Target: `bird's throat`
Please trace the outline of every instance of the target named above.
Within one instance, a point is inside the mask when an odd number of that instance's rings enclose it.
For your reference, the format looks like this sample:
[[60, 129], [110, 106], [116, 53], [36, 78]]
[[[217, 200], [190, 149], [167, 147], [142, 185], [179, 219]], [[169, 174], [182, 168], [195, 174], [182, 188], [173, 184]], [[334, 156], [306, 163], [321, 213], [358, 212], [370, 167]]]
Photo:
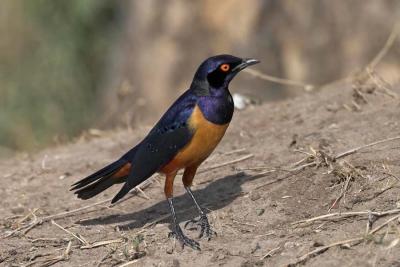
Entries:
[[229, 123], [232, 119], [234, 108], [232, 97], [228, 90], [224, 90], [224, 92], [217, 96], [213, 95], [205, 96], [200, 96], [198, 101], [198, 105], [207, 120], [215, 124], [223, 125]]

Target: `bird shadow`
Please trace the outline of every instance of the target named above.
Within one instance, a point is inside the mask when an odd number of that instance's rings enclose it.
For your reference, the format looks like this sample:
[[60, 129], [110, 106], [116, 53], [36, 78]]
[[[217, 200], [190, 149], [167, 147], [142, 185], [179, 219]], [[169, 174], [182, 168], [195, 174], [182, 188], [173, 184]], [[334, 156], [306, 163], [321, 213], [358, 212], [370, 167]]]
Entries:
[[[266, 176], [264, 175], [249, 175], [243, 172], [237, 174], [226, 176], [223, 178], [213, 181], [203, 188], [193, 191], [195, 198], [202, 207], [207, 207], [203, 210], [207, 213], [226, 207], [242, 194], [242, 186], [244, 183]], [[79, 224], [87, 226], [91, 225], [118, 224], [119, 229], [126, 230], [143, 227], [147, 223], [151, 222], [165, 215], [169, 214], [170, 210], [167, 201], [164, 200], [146, 208], [131, 213], [115, 215], [111, 215], [80, 221]], [[190, 220], [199, 215], [194, 203], [188, 194], [184, 194], [174, 197], [174, 206], [177, 213], [177, 217], [178, 223]], [[169, 221], [171, 218], [167, 218], [159, 222]]]

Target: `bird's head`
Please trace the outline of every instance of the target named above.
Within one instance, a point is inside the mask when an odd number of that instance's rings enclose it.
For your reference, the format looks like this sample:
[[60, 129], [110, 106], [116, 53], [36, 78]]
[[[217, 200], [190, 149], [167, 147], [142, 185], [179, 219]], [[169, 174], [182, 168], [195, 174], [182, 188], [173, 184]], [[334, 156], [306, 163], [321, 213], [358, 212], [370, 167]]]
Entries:
[[259, 61], [255, 59], [247, 58], [241, 58], [230, 55], [219, 55], [208, 58], [204, 61], [199, 67], [194, 77], [191, 87], [197, 91], [204, 93], [208, 93], [211, 91], [223, 89], [227, 89], [230, 82], [240, 71], [251, 65], [259, 63]]

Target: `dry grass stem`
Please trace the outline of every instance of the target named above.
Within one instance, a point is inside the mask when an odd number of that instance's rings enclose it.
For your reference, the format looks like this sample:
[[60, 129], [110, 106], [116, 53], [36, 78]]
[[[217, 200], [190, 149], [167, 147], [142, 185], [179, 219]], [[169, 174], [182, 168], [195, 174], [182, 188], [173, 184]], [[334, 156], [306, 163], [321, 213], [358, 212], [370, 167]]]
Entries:
[[125, 267], [133, 264], [139, 261], [139, 259], [135, 259], [135, 260], [130, 261], [122, 264], [117, 267]]
[[393, 221], [400, 218], [400, 215], [396, 215], [385, 222], [383, 223], [379, 226], [370, 231], [368, 234], [371, 235], [377, 232], [382, 229], [382, 228], [386, 226]]
[[116, 250], [114, 249], [110, 251], [99, 261], [99, 262], [96, 267], [100, 267], [106, 260], [112, 256], [112, 255]]
[[46, 267], [51, 266], [59, 262], [69, 260], [69, 256], [71, 252], [72, 247], [72, 243], [70, 240], [65, 250], [62, 255], [49, 257], [45, 258], [46, 259], [37, 260], [30, 262], [27, 264], [22, 266], [26, 267], [30, 266], [35, 265], [42, 267]]
[[21, 225], [19, 226], [14, 230], [2, 237], [0, 239], [9, 237], [14, 235], [20, 232], [22, 232], [24, 235], [36, 226], [42, 222], [36, 217], [35, 212], [39, 209], [35, 209], [34, 211], [29, 213], [28, 215], [21, 219], [23, 219], [24, 220], [19, 220], [19, 223], [17, 224], [20, 224], [27, 220], [28, 218], [32, 216], [33, 218], [31, 222], [25, 225]]
[[206, 172], [219, 168], [230, 165], [247, 160], [254, 157], [254, 155], [253, 154], [249, 154], [234, 160], [229, 161], [219, 164], [213, 165], [209, 167], [205, 167], [204, 169], [200, 169], [197, 173], [202, 173]]
[[354, 238], [340, 241], [324, 246], [319, 247], [313, 250], [302, 256], [295, 262], [288, 265], [290, 267], [296, 266], [303, 263], [308, 259], [325, 251], [333, 247], [342, 245], [346, 245], [350, 246], [350, 244], [351, 242], [353, 246], [360, 243], [364, 240], [364, 237], [357, 237], [359, 238]]
[[352, 176], [348, 174], [346, 179], [345, 184], [342, 190], [341, 191], [340, 195], [336, 198], [333, 204], [329, 207], [328, 212], [330, 212], [332, 208], [336, 207], [336, 206], [340, 200], [344, 197], [346, 193], [349, 188], [350, 181], [352, 178]]
[[253, 69], [244, 69], [243, 71], [253, 76], [267, 81], [284, 85], [299, 87], [303, 88], [305, 91], [312, 91], [315, 87], [314, 85], [310, 84], [302, 83], [304, 82], [295, 81], [287, 79], [275, 77], [261, 72]]
[[279, 246], [277, 247], [273, 249], [272, 249], [266, 253], [263, 257], [260, 258], [260, 260], [262, 260], [268, 257], [270, 257], [277, 251], [282, 247]]
[[89, 242], [88, 242], [82, 237], [80, 237], [74, 233], [66, 229], [60, 225], [58, 224], [53, 220], [52, 219], [51, 223], [56, 226], [60, 229], [72, 236], [84, 245], [86, 246], [90, 246]]
[[233, 151], [224, 152], [221, 154], [225, 155], [225, 156], [234, 154], [244, 152], [248, 149], [244, 148], [238, 148], [240, 149], [231, 150]]
[[384, 93], [388, 95], [393, 98], [397, 99], [398, 97], [398, 96], [392, 89], [392, 85], [387, 82], [374, 70], [367, 67], [366, 71], [370, 78], [378, 88], [383, 89]]
[[151, 199], [139, 186], [135, 188], [137, 189], [136, 190], [140, 192], [147, 200], [151, 200]]
[[388, 52], [393, 45], [396, 40], [397, 39], [400, 27], [399, 28], [399, 23], [398, 23], [394, 25], [390, 34], [387, 40], [382, 48], [378, 53], [367, 66], [367, 67], [371, 69], [375, 69], [378, 64], [384, 57]]
[[380, 144], [393, 141], [398, 140], [400, 139], [400, 136], [396, 136], [396, 137], [389, 138], [381, 140], [376, 141], [371, 143], [354, 148], [338, 154], [333, 158], [338, 159], [339, 159], [355, 153], [362, 149], [363, 149], [374, 146]]
[[118, 243], [122, 243], [126, 241], [125, 239], [121, 238], [119, 239], [115, 239], [111, 240], [101, 241], [95, 242], [88, 245], [81, 246], [80, 248], [83, 249], [90, 249], [94, 248], [111, 244]]
[[323, 215], [322, 215], [308, 219], [297, 221], [290, 224], [295, 225], [305, 223], [309, 223], [321, 220], [332, 220], [340, 218], [344, 218], [358, 216], [368, 215], [370, 214], [379, 218], [380, 217], [386, 216], [388, 215], [400, 213], [400, 209], [392, 209], [392, 210], [376, 212], [368, 211], [370, 210], [364, 211], [344, 212], [331, 213]]
[[[396, 215], [385, 222], [379, 226], [370, 231], [365, 235], [356, 238], [335, 242], [331, 244], [317, 248], [300, 257], [299, 260], [294, 263], [288, 265], [291, 266], [295, 266], [299, 264], [303, 263], [308, 259], [325, 251], [329, 249], [330, 248], [341, 245], [347, 245], [347, 247], [354, 246], [360, 244], [363, 240], [364, 242], [365, 238], [374, 234], [386, 226], [393, 221], [400, 218], [400, 215]], [[354, 244], [349, 244], [352, 243]]]
[[32, 217], [36, 218], [36, 217], [35, 213], [40, 209], [36, 208], [35, 209], [19, 220], [18, 219], [17, 224], [20, 224], [24, 222], [29, 218], [32, 216]]

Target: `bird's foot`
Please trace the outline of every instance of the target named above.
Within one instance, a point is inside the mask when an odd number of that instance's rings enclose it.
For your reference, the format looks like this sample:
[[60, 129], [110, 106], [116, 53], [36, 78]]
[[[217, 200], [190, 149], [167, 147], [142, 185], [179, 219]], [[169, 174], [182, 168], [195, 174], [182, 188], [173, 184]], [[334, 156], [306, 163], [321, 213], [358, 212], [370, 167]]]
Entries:
[[173, 237], [179, 241], [182, 246], [183, 249], [185, 245], [192, 248], [193, 249], [197, 250], [201, 250], [200, 248], [200, 244], [194, 240], [189, 238], [186, 236], [184, 234], [180, 226], [178, 225], [176, 225], [173, 231], [169, 233], [168, 237], [170, 238]]
[[214, 236], [217, 236], [217, 233], [211, 229], [208, 219], [206, 215], [207, 214], [201, 214], [199, 219], [193, 219], [185, 223], [185, 229], [189, 226], [191, 225], [192, 226], [188, 229], [192, 230], [194, 225], [194, 229], [199, 229], [200, 227], [200, 231], [199, 238], [205, 237], [208, 241]]

